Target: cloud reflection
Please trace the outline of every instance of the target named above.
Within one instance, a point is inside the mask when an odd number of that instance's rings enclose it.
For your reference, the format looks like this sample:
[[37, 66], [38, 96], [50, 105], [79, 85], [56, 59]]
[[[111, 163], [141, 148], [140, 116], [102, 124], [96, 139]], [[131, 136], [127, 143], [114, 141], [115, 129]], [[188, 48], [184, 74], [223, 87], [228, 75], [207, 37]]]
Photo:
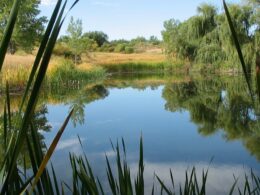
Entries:
[[[167, 186], [171, 187], [170, 174], [170, 169], [172, 169], [175, 183], [178, 191], [178, 185], [184, 183], [185, 179], [185, 173], [188, 169], [189, 174], [194, 166], [195, 166], [198, 180], [201, 180], [203, 170], [205, 171], [209, 168], [207, 183], [207, 193], [212, 195], [216, 194], [225, 194], [229, 192], [231, 188], [235, 181], [233, 177], [239, 178], [237, 186], [243, 186], [244, 182], [244, 174], [250, 175], [250, 169], [241, 165], [237, 164], [233, 165], [227, 165], [223, 164], [223, 165], [214, 164], [209, 166], [209, 164], [204, 162], [200, 163], [195, 163], [193, 164], [184, 162], [170, 163], [159, 163], [145, 162], [145, 179], [144, 177], [146, 188], [146, 192], [150, 193], [153, 183], [159, 184], [155, 182], [154, 173], [160, 177], [164, 181]], [[136, 175], [138, 167], [138, 164], [135, 163], [130, 165], [132, 171]], [[158, 193], [161, 189], [157, 186]]]
[[[63, 150], [69, 148], [70, 148], [71, 153], [72, 152], [74, 152], [78, 153], [79, 148], [81, 151], [80, 144], [78, 138], [71, 138], [69, 139], [61, 140], [58, 144], [57, 148], [55, 149], [59, 150]], [[86, 140], [85, 138], [81, 138], [81, 140], [82, 142]]]

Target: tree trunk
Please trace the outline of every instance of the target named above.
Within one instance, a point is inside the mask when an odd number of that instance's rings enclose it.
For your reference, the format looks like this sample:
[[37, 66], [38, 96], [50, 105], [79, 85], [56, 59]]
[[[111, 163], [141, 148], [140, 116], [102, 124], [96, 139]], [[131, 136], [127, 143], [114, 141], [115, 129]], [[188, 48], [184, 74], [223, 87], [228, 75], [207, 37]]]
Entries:
[[15, 54], [16, 50], [16, 46], [15, 41], [11, 40], [10, 40], [8, 48], [8, 52], [13, 55]]

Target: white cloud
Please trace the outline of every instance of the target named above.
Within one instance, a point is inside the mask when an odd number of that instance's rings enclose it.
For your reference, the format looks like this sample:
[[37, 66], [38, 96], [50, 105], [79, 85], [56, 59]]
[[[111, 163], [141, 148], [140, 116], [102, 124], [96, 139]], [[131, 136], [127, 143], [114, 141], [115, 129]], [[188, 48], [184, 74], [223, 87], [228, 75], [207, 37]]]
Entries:
[[[70, 150], [72, 150], [76, 148], [74, 147], [79, 148], [80, 148], [80, 147], [79, 143], [80, 145], [78, 138], [72, 138], [70, 139], [62, 140], [58, 143], [57, 150], [64, 150], [62, 149], [70, 148]], [[85, 142], [85, 138], [81, 138], [82, 143], [84, 140]]]
[[41, 5], [47, 6], [52, 5], [54, 5], [55, 4], [57, 0], [41, 0]]

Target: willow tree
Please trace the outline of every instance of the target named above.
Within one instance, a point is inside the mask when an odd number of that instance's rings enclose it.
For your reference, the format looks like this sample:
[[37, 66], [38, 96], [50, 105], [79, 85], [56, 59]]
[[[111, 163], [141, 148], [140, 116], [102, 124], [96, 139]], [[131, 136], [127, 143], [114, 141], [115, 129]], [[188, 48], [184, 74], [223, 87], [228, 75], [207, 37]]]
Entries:
[[[203, 70], [216, 69], [224, 65], [229, 69], [235, 67], [234, 64], [239, 64], [238, 59], [233, 40], [225, 13], [219, 13], [217, 8], [209, 4], [201, 4], [197, 9], [197, 15], [193, 16], [184, 22], [177, 22], [177, 20], [172, 19], [164, 23], [164, 29], [162, 32], [166, 53], [171, 57], [183, 59], [198, 63]], [[241, 5], [239, 4], [229, 4], [229, 8], [231, 16], [235, 25], [239, 41], [240, 42], [249, 71], [254, 60], [255, 51], [258, 47], [259, 52], [260, 35], [259, 26], [260, 20], [259, 1], [255, 0], [250, 0], [250, 3]]]

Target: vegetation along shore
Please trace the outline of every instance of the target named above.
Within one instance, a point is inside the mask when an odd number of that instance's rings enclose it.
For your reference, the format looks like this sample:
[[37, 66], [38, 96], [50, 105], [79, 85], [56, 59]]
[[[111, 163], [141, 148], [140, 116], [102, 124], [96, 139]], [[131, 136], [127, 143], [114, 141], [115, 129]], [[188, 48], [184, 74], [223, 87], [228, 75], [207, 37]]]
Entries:
[[[163, 194], [204, 195], [213, 192], [218, 193], [253, 195], [260, 194], [259, 164], [260, 158], [259, 144], [260, 82], [259, 64], [260, 54], [260, 0], [247, 0], [240, 4], [227, 4], [223, 1], [223, 12], [212, 5], [204, 3], [197, 7], [197, 14], [182, 22], [175, 19], [165, 20], [161, 40], [154, 35], [147, 38], [139, 36], [130, 40], [110, 40], [107, 34], [101, 31], [83, 32], [83, 20], [72, 17], [67, 18], [68, 14], [80, 1], [57, 0], [50, 19], [40, 15], [39, 5], [41, 1], [11, 0], [0, 0], [0, 156], [0, 195], [11, 194], [84, 194], [97, 195], [102, 194], [125, 195]], [[243, 171], [243, 176], [238, 177], [234, 174], [224, 188], [215, 178], [217, 172], [223, 179], [231, 170]], [[208, 158], [212, 153], [217, 154], [219, 164], [212, 165], [213, 169], [217, 171], [211, 175], [211, 165], [215, 161]], [[66, 19], [69, 19], [65, 35], [58, 36]], [[212, 74], [209, 73], [241, 73], [238, 77]], [[66, 127], [75, 128], [66, 136], [67, 140], [62, 140]], [[182, 173], [178, 175], [168, 165], [176, 166]], [[109, 149], [102, 141], [111, 136]], [[133, 127], [144, 128], [143, 132], [132, 129]], [[129, 148], [125, 141], [127, 138], [132, 144]], [[88, 143], [88, 150], [84, 149], [86, 139]], [[126, 136], [119, 140], [115, 135]], [[55, 150], [59, 155], [52, 159]], [[210, 159], [205, 169], [205, 159]], [[103, 99], [100, 105], [95, 103]], [[88, 128], [84, 132], [79, 128]], [[50, 131], [53, 126], [58, 129]], [[88, 123], [83, 127], [86, 118]], [[196, 169], [196, 161], [200, 168]], [[63, 158], [64, 150], [67, 156]], [[68, 180], [64, 175], [69, 174]], [[250, 170], [251, 165], [255, 166]]]

